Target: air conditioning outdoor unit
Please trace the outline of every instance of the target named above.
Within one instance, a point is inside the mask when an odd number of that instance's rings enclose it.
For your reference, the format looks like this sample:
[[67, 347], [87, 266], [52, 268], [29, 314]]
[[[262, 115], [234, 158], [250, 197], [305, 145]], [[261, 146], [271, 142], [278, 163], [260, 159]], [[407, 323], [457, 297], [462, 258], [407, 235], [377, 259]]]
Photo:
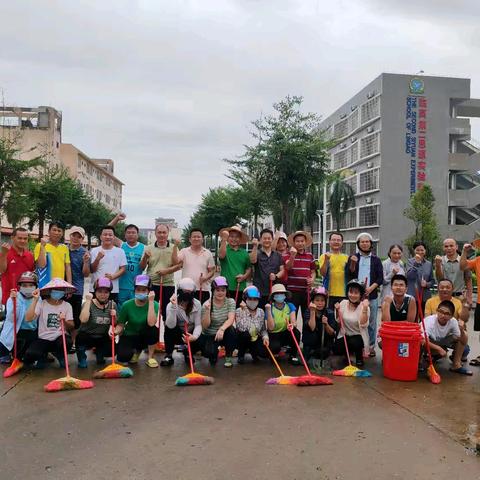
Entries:
[[373, 162], [367, 162], [366, 164], [366, 168], [368, 169], [373, 167]]
[[346, 118], [347, 114], [345, 113], [344, 113], [340, 115], [340, 119], [342, 119]]
[[355, 143], [353, 142], [357, 141], [357, 138], [358, 137], [355, 136], [351, 137], [351, 143]]
[[372, 197], [366, 197], [365, 202], [365, 203], [370, 204], [374, 201], [373, 200]]
[[373, 126], [369, 126], [367, 129], [367, 131], [368, 133], [372, 133], [374, 130]]
[[367, 98], [369, 99], [375, 96], [375, 91], [372, 91], [367, 93]]

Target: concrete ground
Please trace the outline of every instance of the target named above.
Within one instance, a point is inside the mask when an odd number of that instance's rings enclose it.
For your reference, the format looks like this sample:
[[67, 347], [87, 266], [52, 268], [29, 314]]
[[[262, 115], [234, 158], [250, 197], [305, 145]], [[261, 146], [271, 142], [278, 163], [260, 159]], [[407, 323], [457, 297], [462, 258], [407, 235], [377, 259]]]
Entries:
[[[212, 369], [205, 360], [197, 361], [198, 371], [215, 377], [216, 383], [212, 386], [178, 388], [174, 386], [175, 378], [185, 372], [184, 360], [179, 357], [172, 369], [150, 369], [141, 363], [134, 368], [135, 376], [130, 379], [96, 381], [94, 389], [47, 394], [43, 392], [43, 384], [64, 374], [56, 365], [42, 371], [23, 373], [1, 382], [0, 423], [3, 439], [0, 455], [0, 479], [149, 479], [153, 478], [226, 480], [245, 479], [384, 479], [389, 478], [420, 479], [480, 479], [480, 458], [476, 451], [480, 438], [480, 368], [474, 367], [474, 377], [465, 377], [449, 373], [446, 360], [439, 368], [443, 381], [436, 387], [423, 378], [411, 383], [392, 382], [381, 376], [381, 358], [377, 357], [365, 366], [375, 375], [368, 379], [333, 377], [334, 385], [317, 387], [267, 386], [264, 381], [277, 374], [270, 364], [236, 366], [231, 370], [224, 369], [221, 361]], [[77, 370], [75, 358], [71, 357], [72, 375], [89, 379], [94, 369], [93, 361], [88, 370]], [[302, 368], [282, 363], [289, 374], [301, 374]], [[475, 353], [480, 353], [478, 335], [470, 332]]]

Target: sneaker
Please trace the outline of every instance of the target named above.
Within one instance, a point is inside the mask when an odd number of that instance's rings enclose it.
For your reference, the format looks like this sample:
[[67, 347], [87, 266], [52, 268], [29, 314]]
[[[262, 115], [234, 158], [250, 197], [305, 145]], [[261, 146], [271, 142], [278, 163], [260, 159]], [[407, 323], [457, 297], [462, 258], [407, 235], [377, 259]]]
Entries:
[[134, 352], [134, 353], [129, 361], [130, 364], [134, 364], [138, 363], [141, 352]]
[[148, 367], [153, 368], [158, 368], [159, 366], [159, 365], [156, 359], [152, 358], [149, 358], [145, 363]]
[[288, 362], [292, 365], [293, 365], [297, 366], [301, 364], [300, 359], [294, 356], [290, 356]]
[[160, 365], [160, 366], [164, 367], [171, 366], [174, 364], [174, 359], [170, 356], [165, 356], [163, 360], [161, 360]]
[[224, 367], [227, 368], [231, 368], [233, 367], [232, 358], [230, 357], [225, 357]]
[[239, 355], [237, 358], [237, 363], [243, 365], [245, 362], [245, 357], [243, 355]]

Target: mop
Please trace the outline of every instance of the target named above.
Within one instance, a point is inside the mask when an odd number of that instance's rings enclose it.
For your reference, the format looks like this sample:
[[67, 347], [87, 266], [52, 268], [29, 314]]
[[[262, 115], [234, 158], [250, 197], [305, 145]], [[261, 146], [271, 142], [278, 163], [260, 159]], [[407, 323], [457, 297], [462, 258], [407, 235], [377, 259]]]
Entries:
[[430, 347], [428, 335], [425, 326], [424, 317], [422, 307], [423, 294], [419, 293], [418, 289], [416, 289], [416, 294], [418, 306], [418, 313], [422, 324], [425, 342], [429, 363], [427, 370], [427, 375], [432, 384], [441, 384], [441, 377], [436, 371], [434, 367]]
[[208, 385], [212, 385], [214, 382], [214, 378], [212, 377], [202, 375], [194, 371], [192, 354], [188, 332], [188, 328], [187, 321], [184, 322], [185, 336], [185, 340], [187, 345], [191, 372], [183, 376], [177, 378], [175, 384], [177, 386], [185, 386]]
[[111, 311], [111, 327], [112, 331], [111, 342], [111, 347], [112, 363], [103, 369], [98, 371], [94, 372], [94, 378], [100, 379], [123, 378], [128, 378], [133, 376], [133, 372], [130, 368], [120, 364], [115, 363], [115, 323], [116, 315], [115, 311]]
[[160, 279], [159, 300], [159, 304], [158, 317], [157, 321], [159, 330], [159, 339], [155, 346], [155, 351], [158, 352], [165, 352], [165, 346], [164, 342], [161, 342], [161, 323], [162, 315], [163, 291], [163, 276], [161, 276]]
[[351, 364], [350, 354], [348, 349], [348, 345], [343, 320], [343, 315], [340, 310], [338, 313], [341, 327], [344, 332], [343, 338], [347, 357], [349, 365], [341, 370], [334, 370], [333, 375], [337, 376], [360, 377], [371, 377], [372, 375], [368, 370], [362, 370], [355, 366]]
[[63, 344], [64, 359], [66, 372], [66, 376], [58, 379], [53, 380], [43, 387], [46, 392], [55, 392], [67, 390], [85, 389], [89, 389], [94, 387], [94, 382], [87, 380], [81, 380], [70, 376], [67, 350], [65, 334], [64, 320], [60, 319], [61, 328]]
[[295, 381], [296, 377], [286, 376], [283, 372], [278, 363], [274, 355], [270, 349], [266, 344], [265, 346], [273, 362], [281, 376], [268, 379], [265, 383], [269, 385], [295, 385]]
[[13, 356], [13, 360], [10, 366], [4, 371], [3, 375], [4, 379], [10, 377], [17, 373], [22, 369], [24, 365], [22, 361], [17, 358], [17, 298], [13, 296], [12, 300], [13, 304], [13, 327], [14, 343]]

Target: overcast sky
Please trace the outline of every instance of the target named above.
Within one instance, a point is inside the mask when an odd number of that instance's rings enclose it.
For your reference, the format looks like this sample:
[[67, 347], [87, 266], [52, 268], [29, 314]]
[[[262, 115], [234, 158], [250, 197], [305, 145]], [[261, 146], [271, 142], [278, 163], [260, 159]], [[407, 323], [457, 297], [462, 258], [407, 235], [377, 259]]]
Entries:
[[[472, 78], [471, 95], [480, 98], [480, 5], [479, 1], [409, 0], [318, 1], [248, 0], [149, 1], [119, 0], [85, 1], [61, 0], [16, 0], [2, 3], [2, 27], [0, 31], [0, 84], [6, 104], [21, 106], [51, 105], [63, 112], [63, 141], [73, 144], [92, 157], [115, 159], [115, 174], [126, 184], [122, 201], [129, 220], [143, 227], [152, 227], [155, 216], [173, 216], [184, 226], [204, 192], [210, 187], [225, 184], [226, 165], [220, 159], [241, 154], [245, 143], [249, 143], [249, 123], [271, 109], [271, 104], [289, 94], [303, 95], [305, 108], [326, 117], [381, 72], [414, 74], [423, 69], [427, 75], [443, 75]], [[474, 133], [479, 138], [480, 129], [475, 122]]]

